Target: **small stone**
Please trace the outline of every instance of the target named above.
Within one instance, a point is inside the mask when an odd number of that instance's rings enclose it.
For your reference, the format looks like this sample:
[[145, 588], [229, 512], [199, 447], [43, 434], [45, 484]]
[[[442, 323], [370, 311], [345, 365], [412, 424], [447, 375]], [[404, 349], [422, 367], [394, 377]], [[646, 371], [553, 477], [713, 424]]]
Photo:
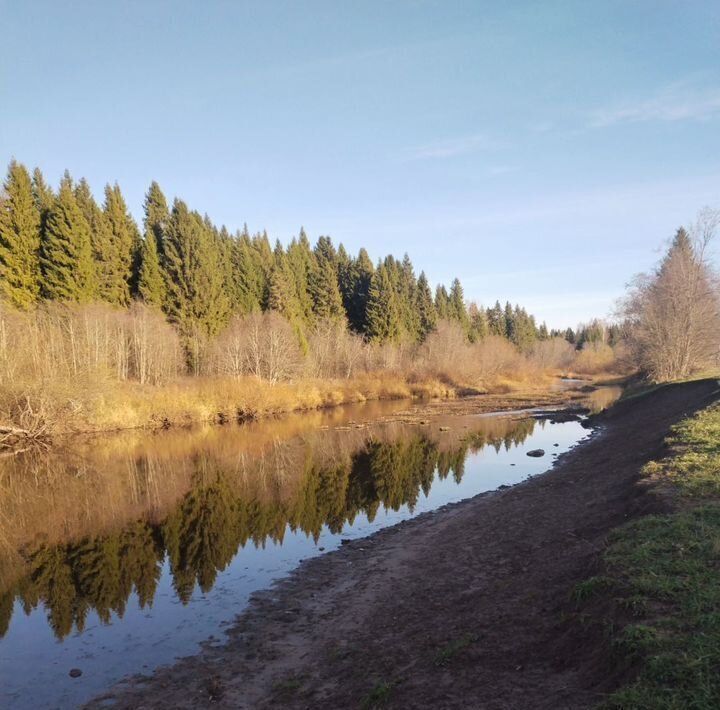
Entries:
[[545, 451], [542, 449], [536, 449], [527, 452], [527, 456], [532, 457], [541, 457], [545, 455]]
[[82, 670], [78, 668], [72, 668], [69, 672], [69, 676], [72, 678], [76, 678], [81, 676], [82, 674]]
[[450, 427], [448, 426], [440, 426], [439, 429], [441, 432], [445, 432], [450, 431]]

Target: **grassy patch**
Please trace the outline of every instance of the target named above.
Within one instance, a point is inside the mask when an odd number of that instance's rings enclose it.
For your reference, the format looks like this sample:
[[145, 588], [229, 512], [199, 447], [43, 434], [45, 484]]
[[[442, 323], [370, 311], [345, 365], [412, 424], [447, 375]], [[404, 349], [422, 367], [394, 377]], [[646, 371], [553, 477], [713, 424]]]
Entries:
[[720, 405], [715, 405], [676, 425], [667, 441], [674, 451], [672, 456], [659, 462], [652, 462], [645, 467], [644, 472], [646, 476], [663, 479], [675, 486], [679, 495], [688, 498], [709, 498], [720, 499]]
[[473, 634], [464, 634], [463, 636], [450, 642], [437, 653], [435, 659], [435, 665], [440, 666], [445, 666], [461, 651], [477, 641], [478, 637]]
[[388, 702], [395, 686], [395, 682], [380, 682], [374, 686], [361, 702], [361, 706], [362, 710], [370, 710], [382, 707]]
[[626, 710], [666, 710], [720, 708], [720, 406], [714, 405], [674, 427], [668, 440], [673, 454], [663, 461], [647, 465], [644, 474], [668, 484], [682, 509], [672, 514], [647, 516], [618, 529], [611, 536], [604, 558], [605, 574], [588, 580], [575, 587], [575, 598], [582, 602], [598, 595], [612, 595], [615, 612], [606, 625], [619, 667], [634, 671], [634, 678], [605, 700], [603, 707]]

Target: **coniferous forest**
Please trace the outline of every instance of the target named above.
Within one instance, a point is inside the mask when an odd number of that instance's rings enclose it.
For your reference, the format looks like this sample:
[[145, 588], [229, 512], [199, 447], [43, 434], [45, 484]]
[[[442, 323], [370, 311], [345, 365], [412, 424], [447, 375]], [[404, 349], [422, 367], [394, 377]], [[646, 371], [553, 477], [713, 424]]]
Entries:
[[[303, 407], [367, 397], [451, 393], [468, 386], [482, 392], [500, 377], [516, 377], [519, 371], [569, 367], [581, 349], [588, 366], [599, 370], [610, 362], [617, 331], [596, 322], [577, 331], [550, 332], [522, 307], [497, 302], [490, 307], [467, 303], [460, 280], [433, 288], [424, 270], [418, 274], [407, 253], [401, 260], [389, 254], [375, 263], [363, 247], [355, 256], [323, 235], [312, 245], [303, 229], [286, 246], [262, 232], [251, 234], [247, 228], [232, 233], [177, 198], [170, 203], [155, 181], [146, 193], [142, 226], [133, 220], [119, 185], [107, 185], [100, 200], [94, 196], [86, 179], [75, 180], [67, 171], [56, 188], [49, 186], [41, 171], [11, 161], [0, 199], [0, 356], [5, 381], [26, 385], [4, 396], [4, 414], [17, 421], [21, 414], [37, 418], [31, 401], [41, 380], [46, 401], [48, 380], [108, 377], [114, 381], [161, 385], [185, 375], [253, 377], [275, 383], [309, 378], [346, 380], [370, 373], [393, 373], [410, 386], [398, 390], [345, 393], [302, 402]], [[423, 391], [419, 384], [431, 381], [433, 386]]]

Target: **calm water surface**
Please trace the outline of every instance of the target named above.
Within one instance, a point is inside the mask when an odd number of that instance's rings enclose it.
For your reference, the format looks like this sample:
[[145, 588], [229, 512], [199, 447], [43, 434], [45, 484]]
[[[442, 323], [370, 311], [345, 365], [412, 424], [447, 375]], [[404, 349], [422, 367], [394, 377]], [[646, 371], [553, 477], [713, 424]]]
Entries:
[[[224, 629], [245, 606], [250, 594], [291, 571], [300, 560], [339, 547], [342, 538], [356, 538], [430, 510], [537, 474], [550, 467], [553, 454], [563, 453], [589, 434], [578, 422], [555, 424], [517, 416], [458, 416], [409, 423], [404, 403], [386, 403], [315, 413], [251, 425], [84, 438], [67, 442], [59, 453], [33, 453], [0, 462], [0, 708], [73, 707], [99, 693], [128, 673], [146, 672], [195, 651], [209, 637], [221, 643]], [[545, 448], [545, 458], [527, 458], [528, 449]], [[83, 671], [75, 680], [67, 673], [74, 667]]]

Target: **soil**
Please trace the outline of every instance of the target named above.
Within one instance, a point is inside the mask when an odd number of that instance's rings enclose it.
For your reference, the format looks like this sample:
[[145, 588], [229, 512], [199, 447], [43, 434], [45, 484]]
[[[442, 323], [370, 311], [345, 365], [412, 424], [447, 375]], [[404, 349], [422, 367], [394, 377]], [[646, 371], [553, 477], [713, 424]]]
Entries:
[[641, 397], [625, 400], [595, 419], [597, 429], [590, 439], [558, 459], [552, 470], [519, 485], [470, 499], [414, 519], [305, 562], [292, 575], [269, 590], [256, 595], [230, 632], [226, 644], [204, 648], [203, 652], [145, 678], [132, 678], [89, 705], [93, 707], [142, 708], [371, 708], [585, 708], [594, 706], [615, 684], [602, 638], [589, 637], [573, 616], [572, 589], [595, 570], [609, 530], [629, 519], [656, 509], [661, 500], [637, 483], [642, 464], [663, 454], [663, 441], [671, 424], [720, 397], [716, 379], [664, 387]]

